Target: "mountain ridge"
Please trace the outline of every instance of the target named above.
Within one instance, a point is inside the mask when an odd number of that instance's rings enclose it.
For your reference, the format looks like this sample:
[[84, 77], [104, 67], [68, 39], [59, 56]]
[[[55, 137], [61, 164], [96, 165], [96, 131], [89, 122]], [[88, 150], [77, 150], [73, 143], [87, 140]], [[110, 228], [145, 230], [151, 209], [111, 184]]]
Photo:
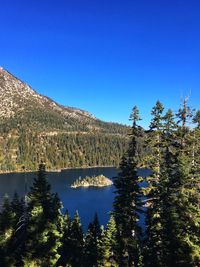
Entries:
[[[45, 102], [51, 103], [53, 109], [54, 108], [60, 108], [69, 111], [75, 111], [84, 113], [84, 115], [93, 117], [94, 119], [94, 116], [87, 111], [72, 107], [61, 105], [49, 97], [47, 96], [45, 96], [39, 93], [29, 85], [18, 78], [7, 70], [2, 67], [0, 67], [0, 77], [7, 81], [11, 82], [14, 86], [14, 87], [18, 87], [16, 89], [20, 89], [21, 93], [23, 89], [25, 89], [24, 92], [29, 93], [29, 98], [31, 93], [32, 95], [32, 96], [41, 100], [40, 104], [45, 104]], [[1, 85], [0, 89], [2, 92], [2, 88], [3, 88]], [[17, 83], [14, 84], [12, 80], [13, 80]], [[9, 86], [7, 83], [7, 87], [6, 90]], [[22, 94], [21, 97], [23, 96]]]
[[[61, 105], [52, 99], [39, 93], [34, 89], [26, 83], [16, 77], [6, 70], [1, 67], [0, 70], [0, 96], [1, 100], [0, 115], [1, 119], [7, 119], [7, 120], [15, 118], [20, 117], [24, 118], [29, 111], [35, 113], [36, 108], [41, 112], [40, 117], [44, 114], [49, 111], [52, 117], [59, 121], [59, 129], [65, 129], [78, 130], [73, 128], [73, 124], [78, 121], [78, 123], [83, 127], [78, 127], [87, 131], [96, 130], [105, 130], [105, 128], [111, 124], [117, 126], [127, 128], [127, 126], [117, 123], [110, 122], [106, 122], [96, 118], [95, 116], [87, 111], [74, 107], [65, 106]], [[41, 124], [40, 120], [36, 115], [34, 120]], [[55, 130], [55, 127], [52, 128]]]

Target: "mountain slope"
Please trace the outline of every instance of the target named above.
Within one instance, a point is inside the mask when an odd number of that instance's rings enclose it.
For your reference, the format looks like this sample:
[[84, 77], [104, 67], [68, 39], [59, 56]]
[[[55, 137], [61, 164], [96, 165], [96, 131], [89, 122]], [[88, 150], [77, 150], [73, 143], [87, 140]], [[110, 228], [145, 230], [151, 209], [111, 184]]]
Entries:
[[28, 85], [18, 79], [7, 71], [0, 67], [0, 93], [1, 101], [0, 116], [5, 118], [9, 118], [22, 112], [26, 110], [26, 108], [31, 109], [39, 108], [44, 110], [42, 111], [49, 111], [54, 112], [62, 116], [71, 116], [75, 115], [77, 117], [88, 117], [92, 118], [94, 117], [87, 112], [82, 111], [78, 109], [64, 107], [58, 104], [49, 98], [39, 94]]
[[118, 165], [125, 150], [127, 141], [125, 138], [129, 127], [115, 123], [110, 123], [99, 120], [88, 112], [77, 108], [67, 107], [60, 105], [49, 98], [39, 94], [27, 84], [18, 79], [7, 71], [0, 67], [0, 171], [14, 170], [19, 170], [24, 165], [29, 169], [34, 170], [37, 168], [37, 164], [42, 160], [47, 163], [47, 168], [52, 169], [75, 167]]
[[0, 97], [1, 101], [0, 112], [0, 117], [1, 123], [6, 122], [7, 128], [11, 129], [16, 128], [18, 124], [23, 125], [29, 124], [29, 128], [47, 130], [84, 131], [88, 132], [93, 130], [101, 132], [119, 133], [124, 134], [126, 131], [126, 127], [115, 123], [107, 123], [96, 119], [93, 115], [86, 111], [80, 109], [69, 107], [65, 107], [56, 103], [56, 102], [47, 97], [40, 95], [28, 85], [15, 77], [7, 71], [0, 67]]

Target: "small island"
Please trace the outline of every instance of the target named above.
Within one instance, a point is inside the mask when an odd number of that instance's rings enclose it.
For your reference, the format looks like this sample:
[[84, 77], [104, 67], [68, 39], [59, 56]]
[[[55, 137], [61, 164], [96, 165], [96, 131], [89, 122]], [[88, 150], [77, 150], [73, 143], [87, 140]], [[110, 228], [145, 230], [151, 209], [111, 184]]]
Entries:
[[113, 184], [112, 180], [109, 179], [103, 175], [99, 175], [97, 176], [93, 176], [91, 177], [87, 176], [84, 178], [82, 179], [80, 176], [71, 186], [71, 188], [86, 187], [102, 187], [109, 186]]

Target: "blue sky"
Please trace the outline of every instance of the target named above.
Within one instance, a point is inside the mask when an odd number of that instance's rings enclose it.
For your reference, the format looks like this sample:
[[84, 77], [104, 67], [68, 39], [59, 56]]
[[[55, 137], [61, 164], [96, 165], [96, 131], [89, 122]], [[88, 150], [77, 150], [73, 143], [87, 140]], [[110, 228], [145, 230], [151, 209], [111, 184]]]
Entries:
[[0, 65], [28, 83], [41, 94], [47, 95], [63, 105], [78, 107], [89, 111], [99, 118], [109, 121], [128, 123], [128, 118], [132, 108], [135, 104], [139, 107], [143, 119], [142, 125], [147, 126], [150, 119], [150, 110], [158, 98], [167, 107], [171, 107], [176, 111], [179, 106], [181, 97], [191, 93], [190, 102], [192, 107], [199, 108], [200, 92], [200, 0], [79, 0], [8, 0], [0, 2]]

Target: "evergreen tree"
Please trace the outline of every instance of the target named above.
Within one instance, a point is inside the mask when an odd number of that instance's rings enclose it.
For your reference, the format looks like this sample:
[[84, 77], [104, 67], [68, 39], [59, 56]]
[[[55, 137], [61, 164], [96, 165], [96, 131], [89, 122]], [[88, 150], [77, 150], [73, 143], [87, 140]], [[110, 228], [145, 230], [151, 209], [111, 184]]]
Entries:
[[[173, 170], [173, 182], [171, 186], [172, 191], [171, 196], [171, 207], [172, 205], [171, 213], [172, 235], [173, 239], [172, 240], [174, 245], [171, 250], [172, 254], [173, 264], [176, 266], [197, 267], [200, 261], [200, 244], [199, 240], [200, 232], [200, 220], [199, 197], [198, 185], [200, 177], [198, 159], [195, 155], [196, 148], [195, 147], [196, 143], [195, 130], [188, 128], [187, 123], [188, 119], [192, 117], [191, 109], [187, 106], [187, 102], [185, 98], [182, 108], [179, 111], [178, 116], [180, 124], [177, 135], [177, 138], [179, 146], [176, 155], [176, 163]], [[173, 252], [174, 246], [176, 248]]]
[[78, 212], [76, 212], [74, 219], [72, 222], [71, 227], [71, 245], [72, 257], [71, 264], [73, 267], [78, 266], [82, 266], [83, 260], [83, 233], [82, 226], [80, 220], [80, 218]]
[[14, 260], [12, 250], [12, 238], [14, 231], [15, 214], [13, 212], [8, 196], [5, 196], [1, 210], [0, 215], [0, 266], [3, 266], [7, 267], [11, 266], [14, 262]]
[[171, 216], [172, 206], [172, 191], [174, 179], [174, 170], [176, 167], [176, 162], [177, 140], [177, 125], [175, 121], [173, 112], [169, 109], [166, 114], [163, 118], [163, 125], [162, 146], [162, 150], [163, 158], [161, 166], [161, 177], [159, 185], [160, 190], [160, 194], [159, 198], [160, 202], [160, 221], [161, 225], [160, 238], [161, 238], [160, 243], [160, 266], [173, 266], [173, 252], [176, 248], [173, 242], [172, 220]]
[[54, 266], [57, 261], [59, 257], [58, 253], [58, 249], [60, 246], [61, 229], [62, 217], [60, 212], [61, 204], [57, 194], [51, 193], [50, 188], [51, 190], [50, 184], [47, 182], [44, 164], [40, 164], [37, 178], [35, 178], [33, 185], [28, 196], [28, 213], [29, 219], [27, 229], [27, 237], [25, 247], [25, 252], [24, 262], [25, 266], [40, 266], [42, 267], [49, 266], [47, 267]]
[[197, 123], [196, 128], [196, 129], [200, 129], [200, 110], [198, 110], [195, 115], [193, 119], [193, 121], [196, 125]]
[[118, 255], [118, 262], [119, 266], [140, 266], [141, 260], [141, 229], [138, 223], [139, 219], [139, 214], [143, 212], [141, 200], [142, 195], [140, 185], [141, 180], [137, 172], [138, 167], [140, 164], [140, 154], [138, 148], [138, 139], [142, 137], [142, 129], [137, 124], [140, 119], [138, 108], [135, 106], [131, 114], [130, 118], [133, 122], [130, 138], [129, 148], [127, 152], [123, 158], [120, 167], [121, 171], [114, 181], [116, 189], [116, 196], [114, 202], [114, 216], [116, 221], [117, 233]]
[[[193, 174], [198, 187], [200, 193], [200, 179], [199, 175], [200, 169], [200, 111], [199, 109], [196, 113], [195, 118], [194, 116], [193, 122], [197, 125], [192, 133], [193, 139], [193, 149], [192, 156], [193, 160], [192, 162], [193, 170]], [[199, 208], [200, 206], [200, 197], [199, 199]]]
[[23, 198], [20, 198], [18, 194], [15, 192], [12, 200], [11, 205], [12, 210], [15, 215], [15, 222], [16, 226], [18, 222], [19, 222], [20, 218], [23, 214], [24, 210], [24, 203], [25, 205]]
[[162, 266], [162, 257], [161, 253], [162, 249], [162, 239], [161, 234], [162, 230], [161, 217], [161, 184], [162, 182], [161, 169], [163, 157], [162, 149], [163, 127], [163, 113], [164, 107], [158, 100], [153, 108], [151, 114], [153, 116], [150, 125], [150, 129], [148, 132], [148, 137], [146, 141], [146, 146], [150, 149], [150, 153], [146, 160], [146, 165], [152, 172], [151, 176], [147, 178], [148, 185], [145, 191], [148, 202], [148, 206], [146, 216], [146, 238], [145, 265], [155, 267]]
[[60, 257], [57, 262], [56, 265], [57, 266], [67, 266], [68, 262], [69, 263], [72, 251], [71, 250], [70, 240], [71, 234], [71, 219], [68, 212], [67, 210], [64, 216], [63, 223], [63, 234], [61, 240], [61, 246], [58, 251], [60, 255]]
[[68, 262], [72, 267], [81, 266], [83, 265], [83, 233], [79, 215], [77, 211], [75, 215], [75, 216], [72, 222], [71, 221], [69, 236], [68, 235], [69, 240], [69, 244], [68, 245], [69, 249], [68, 253], [69, 257]]
[[84, 262], [84, 266], [91, 267], [99, 266], [98, 265], [98, 255], [99, 257], [98, 245], [101, 234], [101, 230], [97, 214], [95, 214], [93, 222], [89, 224], [87, 233], [85, 239], [85, 248], [84, 255], [85, 259]]
[[109, 222], [108, 222], [106, 230], [102, 229], [101, 233], [101, 237], [100, 237], [98, 246], [99, 248], [99, 255], [98, 266], [101, 267], [113, 267], [118, 266], [116, 260], [117, 256], [116, 249], [117, 244], [116, 243], [116, 237], [117, 233], [116, 224], [113, 216], [111, 216]]
[[23, 198], [20, 198], [17, 193], [15, 193], [11, 203], [12, 210], [14, 214], [14, 225], [15, 225], [12, 244], [13, 256], [15, 260], [15, 267], [19, 267], [23, 266], [23, 259], [25, 248], [26, 233], [26, 229], [28, 221], [27, 210], [26, 204]]
[[[183, 108], [179, 110], [179, 122], [181, 122], [181, 126], [176, 125], [172, 111], [169, 110], [163, 118], [163, 128], [161, 150], [159, 179], [157, 179], [154, 190], [155, 194], [150, 208], [148, 209], [147, 218], [148, 225], [147, 238], [148, 255], [145, 262], [145, 266], [165, 266], [169, 267], [174, 266], [198, 266], [200, 249], [198, 239], [200, 226], [199, 221], [200, 216], [198, 204], [199, 194], [197, 187], [199, 174], [196, 168], [197, 164], [195, 164], [196, 159], [194, 150], [196, 149], [194, 145], [194, 131], [187, 128], [187, 119], [191, 117], [190, 109], [186, 106], [186, 102], [184, 102]], [[153, 205], [155, 205], [155, 200], [159, 200], [157, 214], [153, 211]], [[150, 227], [154, 218], [154, 227], [156, 224], [155, 218], [159, 224], [159, 228]], [[157, 252], [157, 254], [152, 253]]]
[[84, 244], [82, 226], [80, 221], [80, 217], [77, 211], [74, 218], [71, 222], [71, 220], [68, 213], [66, 213], [65, 218], [63, 234], [62, 241], [61, 239], [62, 245], [59, 251], [61, 256], [57, 262], [57, 266], [70, 266], [74, 267], [79, 266], [83, 266], [83, 246]]

